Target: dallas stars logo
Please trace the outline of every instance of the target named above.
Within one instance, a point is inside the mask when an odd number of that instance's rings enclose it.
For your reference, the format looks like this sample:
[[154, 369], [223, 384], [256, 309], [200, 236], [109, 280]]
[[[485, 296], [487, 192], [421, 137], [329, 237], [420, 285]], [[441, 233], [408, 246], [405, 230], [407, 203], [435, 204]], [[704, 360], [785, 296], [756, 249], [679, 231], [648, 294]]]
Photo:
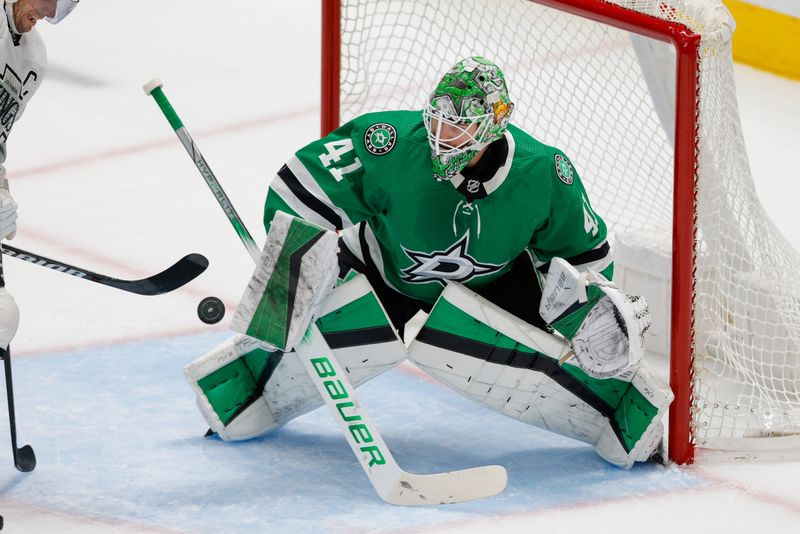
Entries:
[[571, 162], [567, 159], [559, 154], [555, 154], [555, 166], [557, 174], [560, 180], [566, 184], [571, 186], [574, 181], [574, 171]]
[[463, 282], [477, 276], [492, 274], [500, 270], [504, 265], [491, 264], [478, 262], [466, 252], [469, 245], [469, 236], [467, 232], [460, 240], [444, 251], [437, 251], [430, 253], [412, 251], [402, 247], [405, 253], [415, 264], [401, 271], [403, 280], [410, 283], [416, 283], [437, 282], [445, 286], [445, 280]]
[[378, 123], [370, 126], [365, 133], [364, 138], [364, 142], [365, 146], [369, 152], [375, 155], [384, 155], [391, 151], [395, 145], [397, 136], [396, 130], [392, 125], [385, 123]]

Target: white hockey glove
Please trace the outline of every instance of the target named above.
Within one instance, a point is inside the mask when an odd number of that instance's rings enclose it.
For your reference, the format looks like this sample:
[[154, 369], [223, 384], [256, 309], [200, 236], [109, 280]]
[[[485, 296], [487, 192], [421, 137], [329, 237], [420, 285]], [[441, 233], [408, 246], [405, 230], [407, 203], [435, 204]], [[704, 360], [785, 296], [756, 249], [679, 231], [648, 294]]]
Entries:
[[15, 335], [19, 324], [19, 310], [14, 298], [8, 292], [4, 286], [0, 290], [0, 348], [6, 349]]
[[597, 378], [605, 378], [618, 375], [639, 362], [643, 355], [644, 334], [651, 325], [649, 309], [645, 297], [627, 295], [601, 274], [591, 271], [580, 273], [571, 265], [561, 258], [553, 258], [544, 287], [540, 309], [541, 318], [551, 324], [574, 312], [583, 305], [588, 305], [587, 289], [595, 285], [602, 293], [573, 335], [567, 337], [579, 366], [588, 374]]
[[17, 208], [17, 204], [10, 193], [8, 182], [5, 177], [6, 172], [4, 166], [0, 164], [0, 240], [5, 239], [13, 239], [16, 232]]

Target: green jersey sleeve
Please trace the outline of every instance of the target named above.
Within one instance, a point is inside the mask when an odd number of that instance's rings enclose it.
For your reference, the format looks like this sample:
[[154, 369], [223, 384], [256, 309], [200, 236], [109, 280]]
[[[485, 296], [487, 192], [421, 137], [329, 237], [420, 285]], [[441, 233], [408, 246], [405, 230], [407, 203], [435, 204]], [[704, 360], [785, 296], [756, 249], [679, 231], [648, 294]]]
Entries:
[[555, 150], [550, 169], [549, 190], [549, 207], [546, 217], [533, 234], [529, 247], [533, 253], [539, 268], [548, 264], [553, 257], [560, 257], [566, 260], [580, 271], [590, 268], [599, 272], [605, 270], [611, 263], [610, 251], [606, 240], [607, 232], [605, 223], [592, 207], [585, 189], [576, 170], [570, 161], [562, 152]]
[[[602, 274], [610, 280], [613, 274], [613, 260], [607, 238], [606, 224], [594, 210], [578, 174], [570, 160], [561, 151], [555, 150], [550, 171], [551, 194], [549, 211], [545, 221], [535, 232], [529, 245], [530, 249], [534, 256], [537, 268], [544, 275], [553, 257], [562, 257], [579, 271], [593, 270]], [[552, 326], [562, 334], [570, 339], [601, 294], [595, 287], [590, 287], [586, 304]]]
[[327, 136], [311, 143], [297, 151], [278, 172], [270, 186], [265, 204], [264, 223], [267, 230], [276, 211], [284, 211], [325, 228], [333, 230], [342, 230], [369, 218], [376, 210], [364, 199], [363, 184], [365, 173], [364, 165], [354, 148], [354, 141], [362, 135], [357, 118], [340, 127]]

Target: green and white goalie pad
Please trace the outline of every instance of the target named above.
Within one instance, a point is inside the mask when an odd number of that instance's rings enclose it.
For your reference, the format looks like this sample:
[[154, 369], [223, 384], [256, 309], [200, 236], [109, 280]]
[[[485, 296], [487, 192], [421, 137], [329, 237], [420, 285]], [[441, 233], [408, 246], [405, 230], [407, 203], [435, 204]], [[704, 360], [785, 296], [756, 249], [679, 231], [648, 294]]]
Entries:
[[259, 262], [238, 306], [231, 323], [231, 328], [284, 351], [291, 350], [302, 338], [335, 284], [338, 273], [338, 238], [335, 232], [329, 231], [282, 212], [275, 212]]
[[459, 284], [451, 283], [446, 287], [414, 341], [409, 346], [409, 359], [427, 372], [476, 402], [515, 419], [591, 444], [602, 457], [616, 465], [629, 469], [635, 461], [647, 461], [660, 442], [663, 431], [662, 420], [673, 397], [671, 391], [642, 364], [615, 378], [600, 379], [590, 376], [576, 365], [559, 363], [569, 355], [570, 347], [563, 339], [543, 331], [513, 316]]
[[[323, 400], [294, 351], [285, 353], [246, 335], [238, 335], [215, 348], [185, 368], [185, 376], [196, 394], [198, 408], [211, 429], [226, 441], [238, 441], [265, 434], [298, 416], [323, 405]], [[405, 360], [405, 347], [398, 338], [375, 294], [364, 276], [360, 275], [335, 288], [320, 310], [320, 316], [316, 321], [317, 326], [338, 360], [345, 369], [352, 383], [358, 386]]]

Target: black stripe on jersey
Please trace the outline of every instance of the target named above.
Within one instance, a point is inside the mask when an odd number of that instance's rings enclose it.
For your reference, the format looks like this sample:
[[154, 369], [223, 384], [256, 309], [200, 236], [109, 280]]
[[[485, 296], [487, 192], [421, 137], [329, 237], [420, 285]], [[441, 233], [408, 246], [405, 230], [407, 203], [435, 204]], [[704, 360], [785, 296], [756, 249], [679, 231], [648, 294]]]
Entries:
[[[573, 266], [578, 266], [595, 262], [603, 259], [610, 253], [610, 246], [606, 240], [601, 247], [599, 247], [585, 252], [569, 258], [565, 258], [563, 259]], [[539, 272], [543, 274], [547, 274], [549, 270], [550, 262], [538, 267]]]
[[278, 171], [278, 175], [298, 200], [310, 209], [318, 214], [331, 224], [336, 230], [343, 230], [343, 223], [341, 218], [327, 205], [304, 187], [287, 165], [283, 165], [281, 169]]
[[616, 436], [626, 452], [630, 452], [623, 437], [621, 429], [614, 415], [614, 408], [596, 394], [577, 378], [566, 371], [556, 360], [535, 352], [531, 353], [496, 346], [427, 327], [423, 327], [415, 340], [440, 348], [496, 364], [543, 373], [562, 387], [592, 407], [608, 420]]

